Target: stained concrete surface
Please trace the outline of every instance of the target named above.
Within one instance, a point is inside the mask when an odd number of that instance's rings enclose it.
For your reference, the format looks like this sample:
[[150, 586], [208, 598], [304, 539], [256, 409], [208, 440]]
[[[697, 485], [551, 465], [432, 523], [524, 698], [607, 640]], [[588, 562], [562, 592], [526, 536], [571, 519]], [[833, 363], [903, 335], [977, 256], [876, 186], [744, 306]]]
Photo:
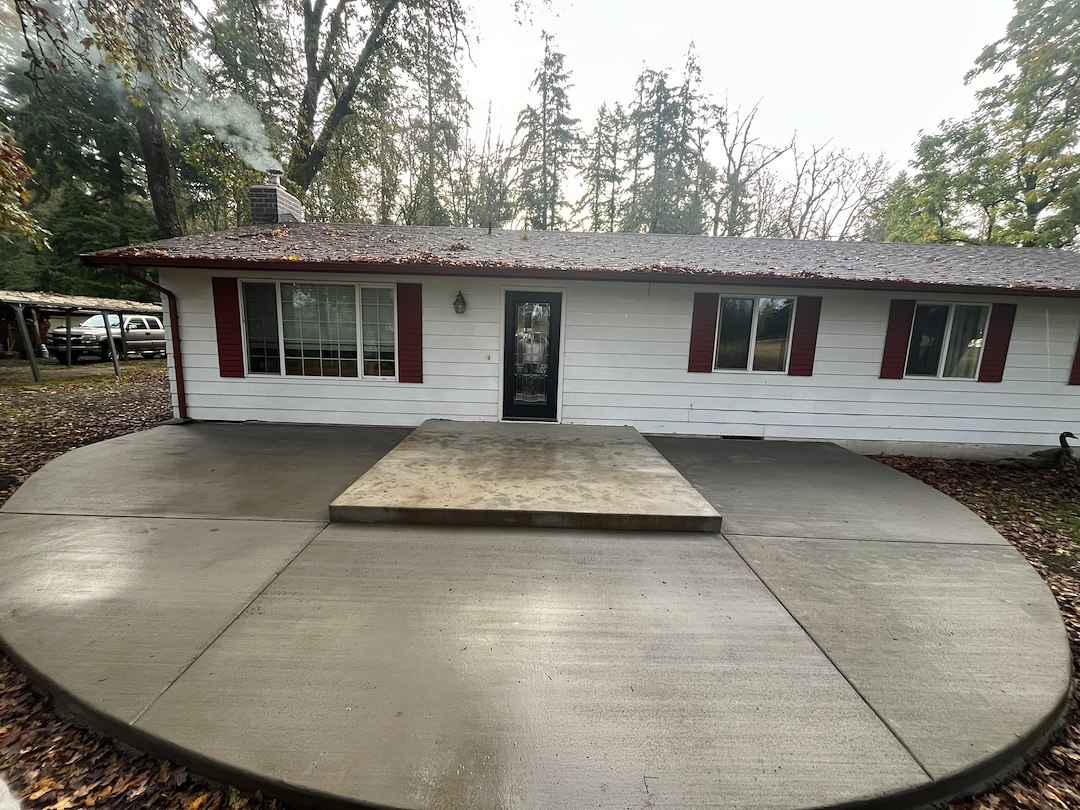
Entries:
[[1009, 745], [1034, 712], [1050, 713], [1062, 698], [1062, 685], [1068, 682], [1070, 650], [1067, 635], [1042, 579], [1030, 566], [1018, 563], [1016, 551], [1007, 547], [893, 542], [889, 543], [734, 536], [727, 538], [797, 620], [880, 713], [934, 778], [941, 779]]
[[291, 559], [317, 534], [323, 523], [115, 518], [0, 514], [3, 559], [0, 563], [0, 632], [6, 642], [21, 652], [31, 665], [49, 674], [66, 690], [100, 710], [130, 723], [159, 696]]
[[833, 444], [818, 442], [778, 442], [651, 436], [649, 440], [724, 516], [724, 533], [765, 536], [846, 539], [899, 540], [910, 542], [1007, 544], [1005, 540], [976, 515], [947, 496], [898, 471]]
[[[334, 524], [289, 567], [139, 722], [139, 727], [250, 770], [272, 773], [291, 782], [404, 807], [580, 807], [595, 799], [605, 806], [640, 806], [652, 799], [672, 807], [696, 807], [722, 800], [726, 807], [802, 807], [873, 795], [928, 781], [923, 771], [723, 540], [670, 535], [376, 527]], [[251, 745], [251, 728], [259, 728], [260, 744]]]
[[633, 428], [511, 423], [481, 423], [429, 420], [367, 471], [331, 504], [331, 519], [357, 522], [672, 531], [719, 531], [722, 516]]
[[[717, 508], [741, 517], [743, 535], [697, 534], [326, 525], [326, 492], [353, 479], [401, 437], [389, 431], [238, 425], [188, 425], [148, 431], [65, 455], [34, 476], [0, 515], [0, 634], [10, 649], [70, 693], [117, 719], [113, 732], [150, 735], [155, 746], [219, 779], [251, 779], [256, 786], [325, 807], [326, 795], [411, 806], [816, 806], [919, 789], [909, 807], [992, 778], [986, 755], [1013, 763], [1056, 717], [1070, 686], [1068, 649], [1052, 595], [1017, 552], [965, 509], [906, 477], [831, 446], [741, 442], [657, 440], [657, 444]], [[140, 481], [144, 489], [98, 488], [78, 509], [220, 511], [220, 519], [124, 518], [46, 514], [72, 509], [64, 494], [77, 491], [106, 465], [114, 481]], [[260, 496], [246, 494], [259, 479], [273, 484]], [[267, 521], [236, 519], [257, 510]]]
[[263, 424], [196, 423], [184, 425], [169, 425], [80, 448], [65, 454], [63, 464], [49, 463], [20, 488], [3, 507], [4, 512], [235, 518], [294, 520], [327, 520], [329, 502], [411, 431], [407, 428], [296, 426]]

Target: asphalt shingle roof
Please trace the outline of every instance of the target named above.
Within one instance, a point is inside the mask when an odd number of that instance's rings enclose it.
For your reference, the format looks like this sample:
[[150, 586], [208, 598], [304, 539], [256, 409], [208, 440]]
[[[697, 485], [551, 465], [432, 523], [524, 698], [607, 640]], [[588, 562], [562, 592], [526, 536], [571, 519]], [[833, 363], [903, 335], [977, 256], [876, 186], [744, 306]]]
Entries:
[[748, 278], [792, 279], [811, 284], [815, 281], [848, 282], [858, 286], [880, 283], [938, 285], [1035, 291], [1080, 292], [1080, 253], [1074, 251], [1026, 248], [733, 238], [651, 234], [495, 231], [432, 227], [299, 223], [240, 228], [91, 253], [86, 260], [94, 265], [119, 264], [204, 267], [260, 265], [293, 266], [297, 269], [324, 269], [370, 271], [412, 268], [463, 275], [497, 272], [501, 275], [541, 273], [654, 276], [682, 276], [732, 281]]

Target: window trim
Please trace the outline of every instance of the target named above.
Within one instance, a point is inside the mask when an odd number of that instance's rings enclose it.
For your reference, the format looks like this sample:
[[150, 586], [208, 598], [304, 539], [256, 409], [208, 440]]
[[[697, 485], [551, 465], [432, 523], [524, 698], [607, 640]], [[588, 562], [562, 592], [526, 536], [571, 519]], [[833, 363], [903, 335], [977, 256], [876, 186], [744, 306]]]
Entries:
[[[742, 294], [734, 293], [729, 295], [720, 294], [717, 303], [717, 314], [714, 326], [714, 334], [712, 350], [712, 373], [719, 372], [741, 374], [745, 373], [783, 375], [787, 375], [791, 359], [791, 350], [793, 341], [795, 318], [798, 307], [798, 296], [793, 294]], [[787, 348], [783, 368], [778, 370], [757, 370], [753, 369], [754, 351], [757, 341], [757, 329], [760, 300], [766, 298], [790, 299], [792, 303], [787, 332]], [[723, 311], [723, 303], [725, 299], [747, 299], [753, 300], [753, 314], [750, 330], [750, 347], [745, 368], [720, 368], [716, 366], [719, 348], [720, 328]]]
[[[296, 380], [336, 381], [340, 383], [363, 380], [373, 382], [398, 382], [400, 363], [396, 283], [390, 282], [371, 283], [293, 279], [237, 278], [240, 309], [240, 320], [245, 376], [260, 378], [285, 378]], [[358, 373], [356, 377], [309, 375], [290, 375], [286, 373], [281, 284], [313, 284], [331, 286], [353, 287], [355, 301]], [[280, 372], [251, 372], [250, 366], [246, 304], [243, 288], [243, 283], [260, 284], [272, 284], [275, 290], [280, 366]], [[391, 290], [394, 331], [394, 360], [395, 374], [391, 376], [364, 374], [362, 297], [361, 289], [366, 287]]]
[[[936, 379], [978, 382], [980, 376], [990, 325], [990, 319], [993, 312], [993, 304], [971, 301], [950, 301], [916, 300], [912, 312], [912, 317], [908, 329], [908, 338], [905, 353], [903, 378], [930, 380]], [[955, 312], [957, 306], [980, 307], [986, 311], [982, 340], [979, 349], [979, 354], [973, 376], [945, 376], [943, 372], [950, 345]], [[949, 307], [941, 350], [935, 374], [910, 374], [907, 369], [914, 333], [914, 324], [920, 306], [943, 306]]]

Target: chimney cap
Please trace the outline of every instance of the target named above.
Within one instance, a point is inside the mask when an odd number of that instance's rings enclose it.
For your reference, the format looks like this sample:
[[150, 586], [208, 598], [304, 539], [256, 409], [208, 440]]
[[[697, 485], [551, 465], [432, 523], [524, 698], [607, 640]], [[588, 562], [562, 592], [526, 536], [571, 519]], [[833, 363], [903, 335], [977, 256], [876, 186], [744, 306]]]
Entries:
[[271, 185], [279, 185], [281, 176], [283, 175], [283, 170], [275, 168], [267, 169], [267, 182]]

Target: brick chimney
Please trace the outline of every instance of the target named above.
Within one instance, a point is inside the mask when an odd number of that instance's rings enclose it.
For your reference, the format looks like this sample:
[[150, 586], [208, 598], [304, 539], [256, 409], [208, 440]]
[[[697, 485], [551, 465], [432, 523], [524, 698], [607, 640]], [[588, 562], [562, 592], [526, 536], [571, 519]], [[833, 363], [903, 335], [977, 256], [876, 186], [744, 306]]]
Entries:
[[258, 225], [297, 222], [304, 222], [304, 210], [300, 201], [283, 187], [280, 182], [282, 170], [270, 170], [267, 174], [267, 180], [265, 184], [253, 186], [249, 191], [252, 224]]

